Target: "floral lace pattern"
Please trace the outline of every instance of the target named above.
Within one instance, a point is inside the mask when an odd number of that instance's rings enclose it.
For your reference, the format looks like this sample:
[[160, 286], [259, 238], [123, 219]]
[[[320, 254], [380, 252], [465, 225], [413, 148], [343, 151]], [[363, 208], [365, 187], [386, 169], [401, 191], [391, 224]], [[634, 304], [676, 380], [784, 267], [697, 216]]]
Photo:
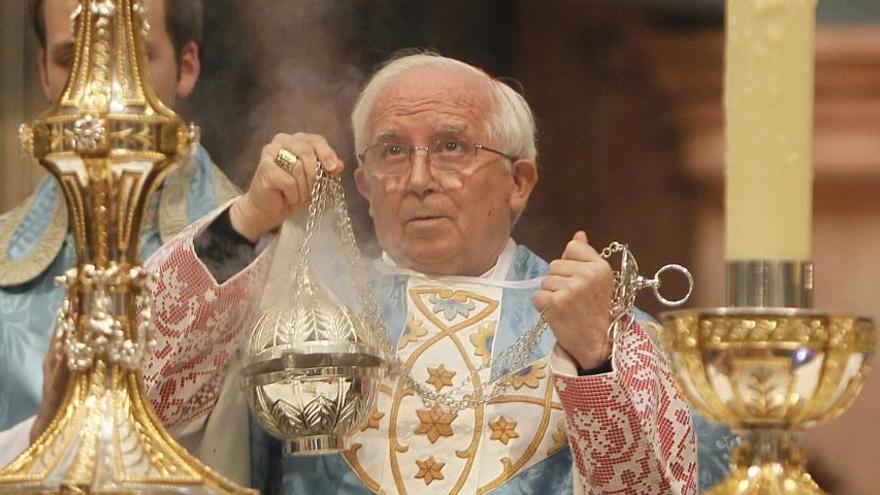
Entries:
[[614, 493], [633, 495], [666, 493], [681, 494], [697, 494], [695, 440], [689, 409], [674, 385], [665, 359], [639, 325], [635, 322], [617, 338], [614, 363], [615, 372], [602, 375], [575, 377], [557, 374], [557, 390], [566, 413], [569, 441], [585, 494]]
[[215, 404], [224, 375], [223, 370], [230, 357], [236, 352], [252, 318], [251, 305], [240, 303], [253, 297], [253, 280], [260, 280], [266, 259], [265, 252], [250, 267], [219, 286], [204, 264], [199, 263], [193, 247], [193, 237], [214, 219], [222, 209], [190, 226], [170, 243], [163, 246], [147, 263], [147, 268], [156, 275], [156, 294], [154, 310], [159, 344], [153, 358], [146, 360], [144, 378], [148, 396], [158, 416], [167, 427], [173, 427], [195, 419], [209, 412]]

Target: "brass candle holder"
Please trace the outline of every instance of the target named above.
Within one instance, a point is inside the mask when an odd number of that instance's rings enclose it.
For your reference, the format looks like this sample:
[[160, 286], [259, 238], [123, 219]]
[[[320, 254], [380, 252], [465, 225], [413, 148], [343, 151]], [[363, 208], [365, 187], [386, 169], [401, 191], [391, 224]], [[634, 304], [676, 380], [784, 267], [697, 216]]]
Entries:
[[73, 17], [75, 24], [75, 56], [71, 74], [60, 98], [29, 126], [21, 126], [22, 147], [55, 177], [66, 199], [78, 262], [57, 281], [68, 289], [55, 326], [56, 352], [63, 352], [72, 374], [61, 407], [46, 431], [20, 456], [0, 472], [0, 493], [124, 494], [175, 493], [197, 494], [250, 493], [215, 474], [179, 446], [162, 427], [145, 396], [142, 378], [143, 361], [155, 343], [152, 319], [152, 281], [139, 260], [139, 241], [142, 221], [150, 196], [168, 171], [196, 140], [195, 128], [187, 126], [156, 97], [150, 85], [143, 36], [147, 28], [145, 10], [140, 0], [81, 0]]
[[678, 385], [696, 411], [709, 420], [726, 423], [739, 437], [740, 443], [731, 450], [731, 473], [708, 493], [712, 495], [816, 495], [825, 494], [805, 469], [806, 456], [797, 443], [798, 432], [837, 417], [849, 407], [860, 392], [869, 367], [867, 362], [874, 349], [874, 322], [867, 318], [812, 310], [812, 263], [777, 261], [729, 262], [726, 275], [726, 307], [678, 311], [662, 314], [663, 328], [661, 342], [670, 357]]

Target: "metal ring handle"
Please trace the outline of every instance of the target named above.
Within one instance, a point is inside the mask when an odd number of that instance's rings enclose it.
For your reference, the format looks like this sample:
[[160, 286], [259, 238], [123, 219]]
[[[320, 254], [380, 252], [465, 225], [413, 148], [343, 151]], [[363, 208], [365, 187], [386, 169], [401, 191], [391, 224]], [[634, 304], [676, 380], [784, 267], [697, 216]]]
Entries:
[[[689, 299], [693, 292], [694, 286], [693, 278], [689, 270], [682, 265], [674, 264], [667, 264], [659, 269], [654, 276], [653, 292], [657, 299], [666, 306], [676, 307], [684, 304]], [[660, 289], [662, 285], [661, 279], [661, 275], [668, 271], [676, 271], [681, 273], [686, 277], [688, 284], [688, 289], [685, 295], [679, 299], [675, 300], [670, 300], [663, 297], [660, 293]]]

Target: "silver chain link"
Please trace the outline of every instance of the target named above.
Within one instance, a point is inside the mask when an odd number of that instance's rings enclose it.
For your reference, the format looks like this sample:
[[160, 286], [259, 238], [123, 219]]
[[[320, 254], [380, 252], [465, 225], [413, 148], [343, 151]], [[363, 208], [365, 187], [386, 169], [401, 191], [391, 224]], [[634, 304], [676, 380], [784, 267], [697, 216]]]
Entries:
[[[301, 293], [303, 277], [307, 274], [311, 243], [318, 220], [331, 201], [336, 219], [336, 227], [342, 241], [346, 260], [352, 270], [353, 284], [360, 300], [362, 315], [371, 331], [372, 344], [383, 350], [386, 355], [390, 375], [398, 377], [429, 407], [433, 404], [441, 404], [448, 412], [455, 413], [465, 408], [475, 408], [502, 396], [511, 385], [511, 378], [531, 363], [533, 354], [548, 326], [543, 313], [526, 332], [509, 347], [471, 373], [473, 383], [477, 383], [482, 372], [493, 369], [505, 372], [485, 383], [485, 392], [479, 393], [468, 385], [467, 379], [449, 391], [441, 393], [431, 389], [414, 378], [403, 362], [395, 353], [372, 291], [362, 256], [358, 248], [345, 201], [343, 186], [339, 177], [327, 175], [319, 162], [316, 172], [316, 180], [311, 192], [308, 216], [298, 264], [295, 298]], [[690, 295], [693, 284], [690, 274], [686, 269], [677, 265], [668, 265], [660, 270], [653, 280], [638, 275], [636, 263], [626, 244], [615, 241], [601, 251], [600, 256], [607, 260], [617, 253], [622, 253], [621, 269], [614, 271], [613, 277], [615, 289], [610, 312], [611, 325], [609, 331], [612, 337], [625, 317], [632, 314], [637, 291], [651, 286], [661, 301], [669, 305], [683, 304]], [[659, 296], [659, 273], [669, 269], [682, 270], [691, 285], [687, 295], [677, 301], [668, 301]]]

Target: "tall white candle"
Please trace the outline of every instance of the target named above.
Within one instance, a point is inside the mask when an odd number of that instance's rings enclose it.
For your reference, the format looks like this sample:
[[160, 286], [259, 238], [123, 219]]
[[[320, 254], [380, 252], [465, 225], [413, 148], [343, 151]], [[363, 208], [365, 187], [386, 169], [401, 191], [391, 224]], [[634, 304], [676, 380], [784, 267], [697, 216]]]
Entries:
[[814, 52], [816, 0], [726, 0], [726, 65], [725, 88], [726, 148], [726, 260], [809, 260], [811, 256], [813, 104], [814, 94]]

